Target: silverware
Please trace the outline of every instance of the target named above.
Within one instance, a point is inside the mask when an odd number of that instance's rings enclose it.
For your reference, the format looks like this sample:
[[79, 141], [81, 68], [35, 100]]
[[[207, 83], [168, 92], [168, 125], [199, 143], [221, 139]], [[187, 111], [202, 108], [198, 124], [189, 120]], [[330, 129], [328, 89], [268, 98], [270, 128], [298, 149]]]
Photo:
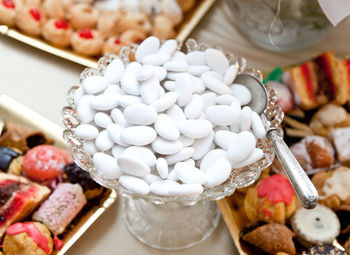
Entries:
[[273, 144], [276, 154], [282, 166], [284, 171], [297, 195], [304, 208], [311, 209], [316, 207], [318, 199], [318, 195], [317, 191], [305, 172], [287, 146], [280, 134], [277, 128], [271, 126], [264, 112], [267, 105], [268, 95], [265, 87], [258, 79], [251, 75], [247, 74], [239, 74], [235, 80], [235, 82], [243, 85], [247, 87], [252, 95], [252, 99], [248, 106], [257, 113], [261, 115], [267, 130], [267, 136]]

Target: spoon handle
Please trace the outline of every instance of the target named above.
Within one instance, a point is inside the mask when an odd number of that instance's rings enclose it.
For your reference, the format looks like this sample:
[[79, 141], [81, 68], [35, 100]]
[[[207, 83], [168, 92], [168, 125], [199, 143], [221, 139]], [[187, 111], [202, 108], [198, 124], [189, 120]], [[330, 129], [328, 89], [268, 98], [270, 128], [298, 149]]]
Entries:
[[300, 201], [305, 208], [310, 209], [316, 207], [318, 199], [318, 194], [313, 184], [308, 177], [305, 172], [296, 159], [276, 129], [269, 130], [267, 136], [271, 140], [278, 158], [288, 178]]

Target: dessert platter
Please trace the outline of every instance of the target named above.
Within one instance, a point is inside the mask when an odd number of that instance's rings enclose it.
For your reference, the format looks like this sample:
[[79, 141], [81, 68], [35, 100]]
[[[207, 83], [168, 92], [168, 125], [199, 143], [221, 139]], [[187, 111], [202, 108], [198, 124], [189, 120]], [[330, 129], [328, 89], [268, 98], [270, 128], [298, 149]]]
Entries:
[[[123, 214], [124, 220], [130, 232], [139, 240], [153, 247], [172, 250], [190, 247], [208, 237], [218, 224], [219, 214], [214, 201], [232, 194], [237, 187], [244, 187], [256, 181], [262, 170], [271, 164], [275, 154], [267, 136], [262, 118], [250, 107], [253, 102], [251, 92], [244, 85], [235, 83], [243, 75], [262, 81], [261, 73], [248, 65], [245, 59], [199, 43], [192, 39], [185, 41], [186, 51], [180, 51], [182, 45], [176, 40], [161, 41], [152, 35], [146, 39], [137, 47], [124, 47], [118, 55], [107, 55], [99, 60], [98, 69], [86, 69], [81, 73], [79, 86], [73, 86], [68, 93], [68, 106], [63, 109], [62, 116], [65, 127], [64, 137], [68, 145], [72, 150], [74, 159], [79, 166], [89, 172], [92, 178], [105, 187], [118, 190], [122, 196]], [[267, 103], [265, 111], [266, 118], [278, 128], [283, 116], [281, 108], [274, 103], [276, 98], [273, 90], [267, 85]]]
[[218, 203], [240, 254], [350, 254], [349, 228], [350, 204], [349, 182], [350, 178], [349, 160], [350, 138], [350, 115], [348, 105], [350, 92], [349, 87], [349, 75], [348, 60], [336, 57], [333, 52], [329, 51], [321, 54], [310, 60], [295, 66], [284, 68], [277, 68], [267, 75], [265, 82], [274, 88], [277, 93], [277, 102], [282, 108], [286, 115], [282, 124], [286, 141], [295, 157], [310, 177], [319, 194], [319, 204], [315, 209], [307, 210], [301, 207], [292, 188], [282, 173], [281, 165], [276, 159], [269, 168], [264, 171], [257, 183], [243, 189], [237, 189], [235, 194], [220, 201]]
[[112, 205], [116, 198], [116, 192], [105, 188], [94, 182], [88, 174], [75, 164], [70, 152], [65, 145], [61, 136], [62, 129], [24, 106], [5, 96], [0, 94], [0, 176], [1, 203], [0, 214], [0, 227], [1, 249], [0, 254], [18, 255], [23, 254], [64, 254], [106, 209]]
[[151, 0], [138, 1], [116, 0], [83, 1], [75, 0], [5, 0], [0, 2], [0, 33], [50, 53], [83, 65], [96, 68], [98, 58], [107, 53], [117, 54], [123, 46], [141, 43], [148, 35], [153, 35], [163, 39], [175, 38], [182, 41], [186, 38], [216, 0]]

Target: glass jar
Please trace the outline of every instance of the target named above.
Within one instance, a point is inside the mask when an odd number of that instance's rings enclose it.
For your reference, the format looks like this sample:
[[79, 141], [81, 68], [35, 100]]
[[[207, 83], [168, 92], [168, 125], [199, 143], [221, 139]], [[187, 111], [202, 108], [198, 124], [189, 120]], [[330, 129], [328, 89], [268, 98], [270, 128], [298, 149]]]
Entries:
[[228, 0], [232, 10], [236, 23], [241, 32], [254, 44], [259, 47], [269, 50], [279, 52], [299, 50], [320, 42], [325, 37], [332, 27], [330, 23], [320, 7], [317, 0]]

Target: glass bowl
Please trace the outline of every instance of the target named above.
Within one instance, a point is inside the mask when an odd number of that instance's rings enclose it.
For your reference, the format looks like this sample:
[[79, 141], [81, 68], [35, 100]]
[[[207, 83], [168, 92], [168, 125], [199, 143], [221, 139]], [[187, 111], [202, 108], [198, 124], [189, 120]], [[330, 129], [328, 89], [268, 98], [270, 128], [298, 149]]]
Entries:
[[[102, 177], [95, 169], [91, 156], [84, 150], [82, 141], [75, 134], [75, 128], [81, 124], [75, 108], [73, 97], [76, 90], [80, 86], [74, 86], [68, 91], [67, 100], [69, 106], [64, 107], [62, 111], [62, 120], [66, 128], [63, 134], [64, 140], [71, 149], [75, 162], [83, 169], [89, 172], [92, 178], [104, 187], [117, 190], [122, 196], [123, 218], [130, 232], [139, 240], [153, 247], [164, 249], [173, 250], [190, 247], [208, 237], [218, 224], [219, 213], [214, 201], [229, 196], [238, 188], [246, 187], [256, 181], [259, 177], [261, 172], [271, 164], [274, 158], [274, 151], [269, 139], [259, 140], [257, 146], [264, 151], [264, 157], [255, 163], [239, 169], [234, 169], [226, 182], [213, 188], [205, 188], [201, 195], [189, 197], [177, 196], [163, 196], [150, 193], [146, 195], [135, 194], [126, 189], [116, 180], [109, 180]], [[132, 60], [138, 45], [131, 45], [122, 49], [118, 56], [109, 54], [101, 58], [98, 62], [98, 69], [87, 68], [80, 74], [80, 82], [92, 75], [103, 75], [106, 67], [114, 58], [120, 58], [126, 65]], [[269, 96], [268, 105], [265, 111], [267, 117], [273, 125], [279, 126], [283, 118], [283, 113], [280, 107], [275, 104], [276, 99], [275, 92], [267, 86]], [[237, 57], [230, 53], [225, 54], [231, 65], [237, 65], [240, 73], [248, 73], [262, 81], [262, 75], [260, 71], [248, 66], [245, 58]], [[192, 39], [188, 39], [185, 44], [187, 52], [196, 51], [204, 51], [209, 47]], [[178, 41], [178, 50], [183, 46]]]

